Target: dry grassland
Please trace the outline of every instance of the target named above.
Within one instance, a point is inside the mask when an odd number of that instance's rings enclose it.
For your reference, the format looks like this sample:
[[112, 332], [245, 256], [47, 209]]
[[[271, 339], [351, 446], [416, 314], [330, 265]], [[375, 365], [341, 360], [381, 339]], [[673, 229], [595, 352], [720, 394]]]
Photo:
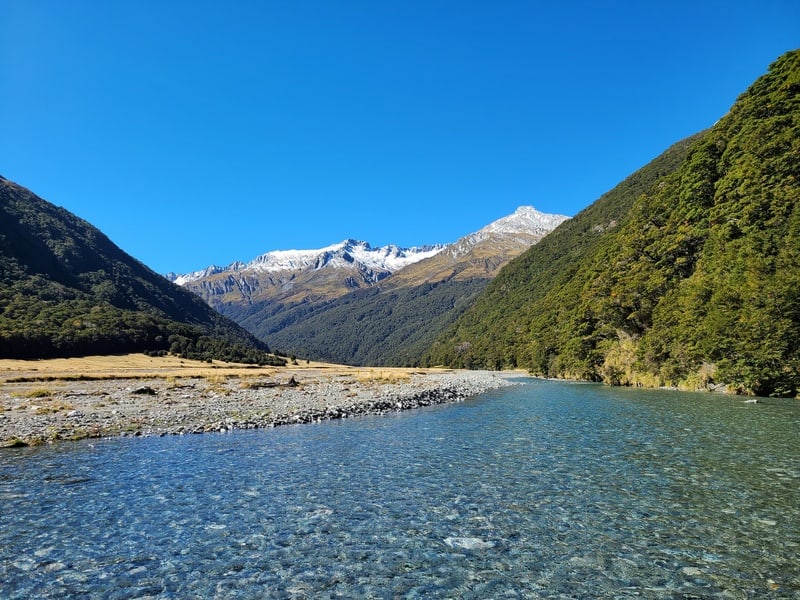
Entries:
[[282, 378], [297, 377], [351, 377], [359, 382], [398, 383], [407, 382], [414, 372], [442, 372], [436, 369], [380, 368], [354, 367], [324, 363], [303, 361], [285, 367], [257, 366], [214, 361], [210, 364], [171, 356], [163, 357], [150, 357], [143, 354], [130, 354], [115, 356], [98, 356], [37, 360], [22, 360], [0, 359], [0, 382], [19, 382], [119, 379], [151, 379], [156, 378], [171, 379], [195, 377], [220, 380], [235, 377], [250, 379], [278, 375]]

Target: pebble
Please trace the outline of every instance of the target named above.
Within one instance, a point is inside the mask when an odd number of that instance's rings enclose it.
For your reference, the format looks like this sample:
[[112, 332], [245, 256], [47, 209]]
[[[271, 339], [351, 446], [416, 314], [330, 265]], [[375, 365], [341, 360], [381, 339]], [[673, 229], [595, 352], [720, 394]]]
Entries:
[[382, 380], [359, 380], [353, 375], [295, 375], [292, 384], [232, 378], [219, 382], [196, 378], [181, 379], [178, 383], [159, 378], [147, 381], [111, 380], [70, 382], [53, 394], [53, 402], [65, 405], [64, 410], [29, 410], [12, 384], [0, 384], [0, 398], [6, 409], [0, 422], [0, 446], [48, 443], [63, 439], [121, 436], [154, 436], [229, 432], [238, 429], [256, 429], [382, 414], [460, 401], [492, 389], [513, 385], [509, 374], [486, 371], [444, 371], [440, 372], [416, 372], [409, 379], [388, 383]]
[[472, 537], [448, 537], [444, 539], [445, 544], [452, 548], [458, 549], [475, 550], [489, 549], [494, 547], [495, 543], [491, 541], [486, 541], [480, 538]]

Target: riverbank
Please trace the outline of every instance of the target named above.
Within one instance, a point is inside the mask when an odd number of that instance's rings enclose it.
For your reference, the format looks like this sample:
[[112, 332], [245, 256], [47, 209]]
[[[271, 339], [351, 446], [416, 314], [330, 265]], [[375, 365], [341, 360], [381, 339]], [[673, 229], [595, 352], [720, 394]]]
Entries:
[[216, 432], [269, 427], [392, 412], [462, 400], [495, 388], [511, 385], [511, 374], [483, 371], [463, 371], [436, 369], [374, 369], [311, 364], [282, 369], [214, 366], [184, 365], [181, 371], [151, 369], [92, 372], [90, 368], [54, 371], [52, 366], [25, 371], [0, 368], [5, 379], [0, 382], [0, 446], [33, 445], [86, 438], [121, 436], [144, 436]]

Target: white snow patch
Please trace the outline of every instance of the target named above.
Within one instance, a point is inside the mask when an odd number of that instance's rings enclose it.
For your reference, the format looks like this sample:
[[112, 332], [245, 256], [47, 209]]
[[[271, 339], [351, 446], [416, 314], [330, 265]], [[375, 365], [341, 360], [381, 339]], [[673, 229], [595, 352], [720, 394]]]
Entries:
[[205, 269], [182, 275], [170, 274], [169, 278], [177, 284], [182, 285], [222, 272], [262, 272], [301, 271], [306, 269], [339, 268], [364, 268], [374, 271], [394, 272], [404, 267], [437, 254], [447, 247], [443, 244], [406, 248], [391, 245], [373, 248], [366, 242], [355, 240], [347, 240], [318, 249], [306, 250], [276, 250], [261, 255], [247, 263], [236, 262], [226, 267], [211, 266]]
[[254, 273], [296, 271], [327, 268], [354, 268], [393, 273], [409, 265], [434, 256], [446, 249], [455, 256], [462, 254], [478, 243], [488, 238], [518, 236], [521, 242], [532, 243], [531, 237], [542, 237], [570, 217], [543, 213], [530, 206], [520, 206], [514, 213], [498, 220], [452, 244], [440, 244], [406, 248], [390, 245], [374, 248], [367, 242], [350, 239], [318, 249], [302, 250], [277, 250], [265, 253], [246, 263], [238, 261], [224, 267], [213, 265], [201, 270], [182, 275], [171, 273], [166, 277], [180, 286], [223, 272]]

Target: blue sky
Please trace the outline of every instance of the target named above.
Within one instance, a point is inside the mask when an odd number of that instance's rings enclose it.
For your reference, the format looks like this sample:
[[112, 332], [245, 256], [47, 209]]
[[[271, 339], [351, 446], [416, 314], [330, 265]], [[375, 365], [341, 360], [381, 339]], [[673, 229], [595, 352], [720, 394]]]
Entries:
[[182, 272], [249, 259], [269, 250], [321, 247], [352, 236], [378, 246], [390, 243], [406, 246], [452, 241], [528, 203], [546, 212], [573, 215], [676, 141], [712, 125], [778, 55], [800, 46], [800, 3], [795, 0], [632, 2], [436, 1], [390, 0], [204, 1], [0, 0], [0, 173], [96, 225], [125, 250], [158, 272]]

